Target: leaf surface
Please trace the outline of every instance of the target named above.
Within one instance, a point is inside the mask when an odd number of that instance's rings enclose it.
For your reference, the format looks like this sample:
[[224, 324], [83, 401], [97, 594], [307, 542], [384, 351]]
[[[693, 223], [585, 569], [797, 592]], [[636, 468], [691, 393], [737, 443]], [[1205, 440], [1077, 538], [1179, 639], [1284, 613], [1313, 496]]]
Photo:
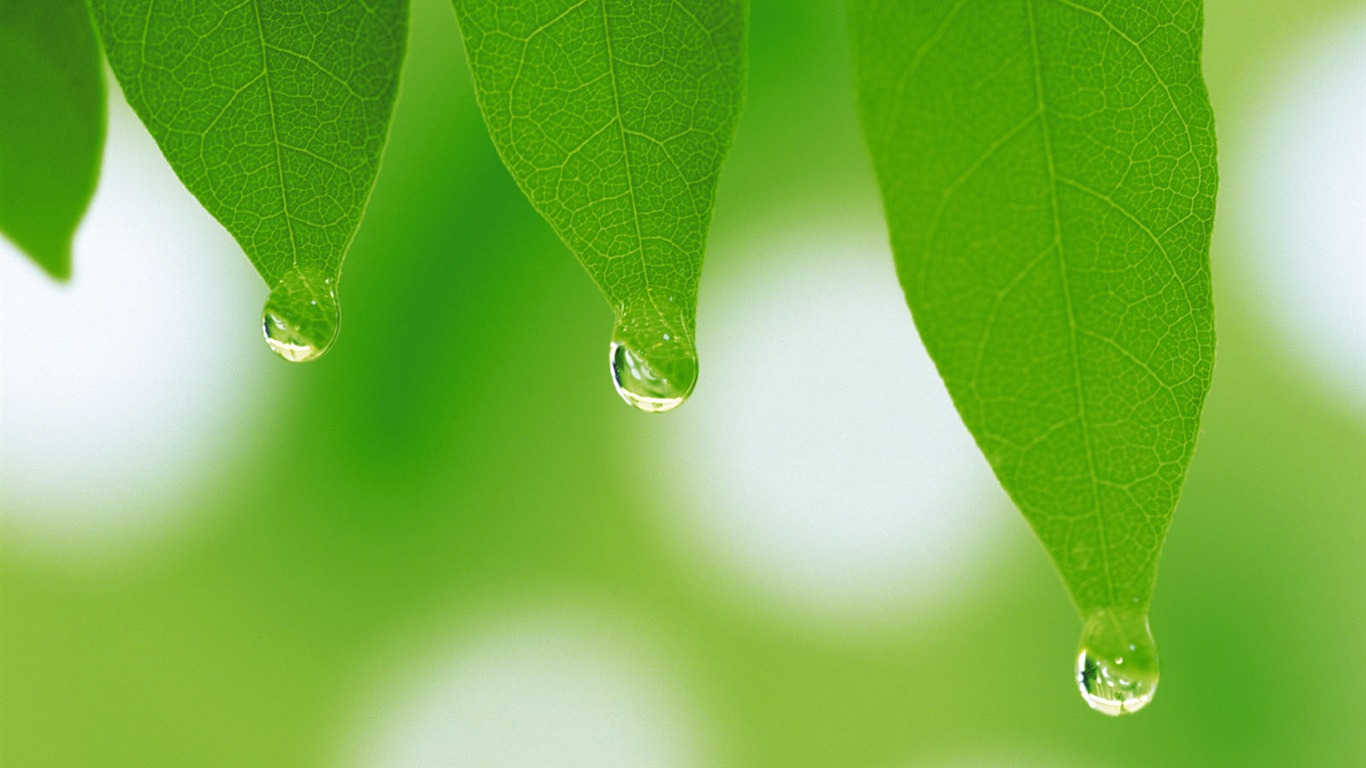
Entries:
[[512, 4], [495, 0], [455, 0], [479, 101], [496, 148], [522, 190], [585, 267], [615, 311], [614, 374], [624, 397], [647, 410], [665, 410], [685, 398], [697, 376], [693, 337], [697, 288], [718, 175], [737, 121], [743, 91], [745, 10], [742, 0], [532, 0]]
[[396, 93], [406, 38], [406, 0], [361, 0], [323, 4], [306, 0], [215, 0], [211, 2], [156, 2], [152, 0], [92, 0], [94, 15], [112, 67], [128, 99], [186, 186], [236, 239], [273, 292], [264, 317], [267, 334], [277, 352], [290, 359], [305, 360], [321, 354], [333, 340], [339, 320], [335, 292], [342, 261], [360, 221], [378, 170]]
[[105, 134], [105, 97], [99, 52], [84, 0], [6, 0], [0, 7], [0, 100], [5, 114], [0, 126], [0, 229], [52, 277], [63, 280], [70, 275], [72, 239], [94, 191]]
[[1081, 615], [1089, 618], [1113, 610], [1145, 615], [1151, 599], [1158, 558], [1191, 456], [1212, 368], [1214, 340], [1208, 251], [1217, 183], [1212, 115], [1200, 71], [1201, 3], [1197, 0], [927, 0], [923, 2], [853, 0], [857, 73], [864, 127], [881, 185], [899, 276], [921, 335], [961, 414], [1000, 480], [1051, 555]]

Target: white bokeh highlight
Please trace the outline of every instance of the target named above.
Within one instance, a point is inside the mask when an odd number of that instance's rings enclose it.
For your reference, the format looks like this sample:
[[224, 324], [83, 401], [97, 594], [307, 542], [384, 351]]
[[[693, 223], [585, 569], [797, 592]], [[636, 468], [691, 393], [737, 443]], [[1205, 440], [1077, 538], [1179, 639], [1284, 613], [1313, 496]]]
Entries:
[[959, 417], [919, 339], [903, 299], [883, 232], [872, 226], [865, 233], [841, 234], [815, 229], [754, 247], [768, 256], [730, 274], [713, 260], [701, 296], [699, 347], [702, 375], [693, 399], [676, 413], [642, 426], [642, 447], [630, 461], [653, 455], [672, 498], [661, 509], [690, 569], [712, 570], [728, 592], [740, 586], [765, 607], [784, 609], [811, 623], [838, 626], [923, 621], [959, 607], [1000, 551], [1003, 528], [1013, 514]]
[[590, 612], [532, 608], [508, 614], [508, 618], [484, 622], [441, 643], [439, 649], [406, 662], [407, 671], [390, 671], [379, 693], [367, 693], [359, 727], [349, 728], [352, 751], [340, 764], [362, 768], [412, 768], [416, 766], [483, 766], [502, 768], [687, 768], [708, 764], [702, 739], [683, 690], [668, 664], [648, 652], [649, 643], [615, 622]]
[[1327, 391], [1361, 409], [1366, 409], [1366, 14], [1360, 14], [1327, 32], [1286, 64], [1287, 76], [1277, 85], [1256, 122], [1246, 150], [1232, 155], [1225, 176], [1241, 229], [1238, 240], [1252, 257], [1237, 277], [1251, 282], [1258, 310], [1268, 314], [1282, 344]]
[[111, 83], [110, 123], [100, 183], [75, 242], [73, 277], [67, 285], [51, 281], [8, 241], [0, 241], [0, 503], [5, 538], [16, 546], [108, 557], [167, 534], [201, 502], [195, 493], [239, 452], [263, 398], [261, 368], [268, 360], [255, 318], [265, 293], [233, 241], [180, 184], [149, 137]]

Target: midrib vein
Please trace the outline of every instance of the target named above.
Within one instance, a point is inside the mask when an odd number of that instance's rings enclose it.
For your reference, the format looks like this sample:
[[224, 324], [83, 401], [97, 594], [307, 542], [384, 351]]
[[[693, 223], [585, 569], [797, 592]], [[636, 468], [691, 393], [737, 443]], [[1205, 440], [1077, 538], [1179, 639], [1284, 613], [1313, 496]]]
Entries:
[[629, 195], [632, 208], [632, 219], [636, 235], [637, 250], [641, 264], [641, 271], [647, 297], [653, 306], [653, 296], [650, 289], [649, 269], [645, 256], [644, 243], [640, 225], [639, 207], [636, 187], [621, 103], [620, 89], [611, 42], [612, 37], [608, 11], [608, 0], [601, 0], [604, 39], [617, 123], [620, 137]]
[[291, 214], [289, 209], [287, 189], [283, 175], [283, 165], [281, 151], [281, 143], [268, 60], [269, 50], [265, 37], [260, 0], [252, 0], [252, 5], [256, 18], [262, 61], [262, 69], [272, 130], [273, 144], [283, 215], [290, 241], [291, 251], [291, 261], [295, 269], [299, 268], [299, 253]]
[[1114, 586], [1111, 574], [1104, 519], [1100, 509], [1098, 480], [1086, 413], [1086, 400], [1080, 369], [1078, 334], [1063, 243], [1058, 194], [1058, 178], [1051, 143], [1051, 136], [1044, 92], [1041, 57], [1039, 52], [1034, 0], [1026, 0], [1036, 93], [1044, 153], [1049, 176], [1050, 204], [1053, 216], [1054, 232], [1054, 246], [1057, 251], [1068, 323], [1077, 400], [1078, 419], [1082, 432], [1090, 476], [1093, 500], [1093, 509], [1100, 541], [1100, 553], [1110, 605], [1115, 604]]

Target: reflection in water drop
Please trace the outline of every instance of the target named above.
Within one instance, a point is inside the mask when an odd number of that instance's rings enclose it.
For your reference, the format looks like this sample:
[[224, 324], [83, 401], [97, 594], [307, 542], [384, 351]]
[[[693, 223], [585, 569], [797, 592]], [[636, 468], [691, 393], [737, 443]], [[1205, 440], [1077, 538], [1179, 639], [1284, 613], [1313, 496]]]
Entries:
[[1084, 701], [1094, 709], [1111, 716], [1135, 713], [1153, 700], [1159, 679], [1159, 668], [1156, 647], [1149, 628], [1146, 613], [1098, 611], [1085, 621], [1077, 662], [1077, 682]]
[[671, 410], [683, 403], [692, 392], [698, 378], [698, 358], [689, 333], [681, 318], [651, 309], [644, 312], [623, 311], [615, 329], [609, 351], [611, 375], [618, 394], [630, 405], [645, 412], [659, 413]]
[[324, 278], [308, 275], [297, 269], [286, 273], [273, 289], [263, 311], [263, 332], [267, 343], [276, 354], [292, 362], [307, 362], [322, 356], [334, 343], [340, 324], [340, 312], [333, 278]]
[[613, 341], [610, 347], [610, 353], [613, 381], [619, 395], [629, 404], [644, 412], [659, 413], [669, 411], [683, 403], [691, 392], [697, 380], [697, 362], [695, 357], [653, 361], [645, 357], [624, 343]]

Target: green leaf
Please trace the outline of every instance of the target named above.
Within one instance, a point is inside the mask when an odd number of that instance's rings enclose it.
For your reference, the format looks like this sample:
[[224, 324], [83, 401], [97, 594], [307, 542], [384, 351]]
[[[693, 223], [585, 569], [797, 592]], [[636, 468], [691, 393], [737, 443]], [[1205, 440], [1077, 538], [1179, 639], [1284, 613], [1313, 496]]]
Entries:
[[625, 400], [647, 411], [663, 411], [680, 404], [695, 384], [697, 369], [694, 335], [697, 288], [719, 171], [737, 121], [743, 91], [746, 8], [742, 0], [549, 0], [509, 3], [496, 0], [455, 0], [479, 101], [496, 148], [522, 190], [594, 279], [617, 316], [611, 355], [614, 380]]
[[360, 222], [378, 170], [396, 93], [406, 38], [407, 0], [319, 3], [308, 0], [243, 0], [239, 2], [156, 2], [152, 0], [92, 0], [94, 15], [110, 63], [127, 98], [184, 184], [236, 239], [272, 290], [264, 315], [265, 333], [273, 349], [290, 361], [315, 359], [330, 347], [340, 322], [336, 290], [342, 261]]
[[0, 7], [0, 99], [5, 115], [0, 128], [0, 229], [54, 278], [64, 279], [70, 275], [72, 239], [95, 189], [105, 130], [105, 96], [98, 49], [84, 0], [6, 0]]
[[[1135, 632], [1151, 601], [1157, 561], [1196, 440], [1202, 404], [1210, 382], [1214, 342], [1208, 251], [1217, 182], [1212, 116], [1200, 70], [1201, 3], [1197, 0], [1024, 0], [892, 2], [853, 0], [858, 80], [865, 130], [882, 190], [901, 282], [921, 334], [960, 412], [1001, 482], [1047, 548], [1092, 636]], [[1118, 633], [1092, 627], [1096, 621], [1128, 627]]]

